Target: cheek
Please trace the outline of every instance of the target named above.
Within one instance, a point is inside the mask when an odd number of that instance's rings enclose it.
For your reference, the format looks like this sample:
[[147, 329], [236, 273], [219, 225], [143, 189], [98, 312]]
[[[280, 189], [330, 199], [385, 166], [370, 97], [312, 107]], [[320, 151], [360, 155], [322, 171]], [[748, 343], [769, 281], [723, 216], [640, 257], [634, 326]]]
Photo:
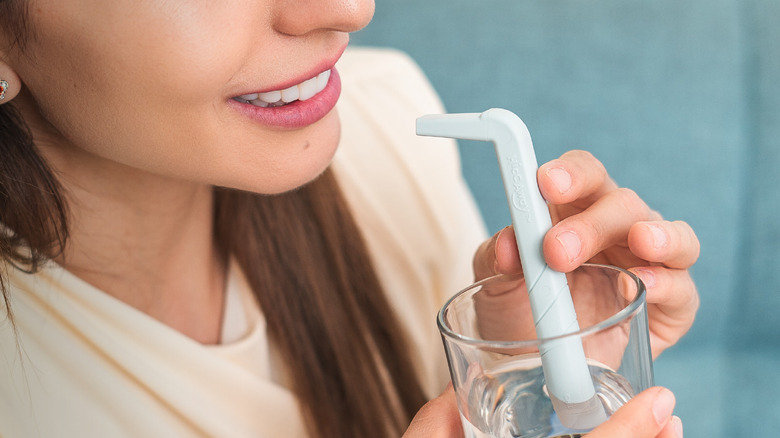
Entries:
[[[339, 140], [339, 123], [335, 111], [316, 123], [301, 130], [281, 132], [258, 125], [235, 114], [225, 104], [226, 92], [220, 88], [235, 75], [247, 58], [245, 51], [256, 48], [258, 38], [248, 38], [246, 34], [225, 33], [222, 18], [209, 25], [205, 17], [197, 27], [180, 15], [176, 20], [170, 20], [139, 35], [136, 27], [122, 28], [117, 24], [97, 22], [85, 30], [75, 20], [70, 27], [46, 21], [44, 15], [33, 25], [43, 30], [34, 43], [36, 63], [27, 63], [28, 86], [45, 118], [65, 140], [90, 154], [92, 161], [101, 165], [116, 164], [159, 175], [265, 193], [284, 192], [304, 184], [319, 175], [331, 161]], [[198, 29], [196, 36], [181, 29]]]
[[[177, 118], [193, 118], [192, 112], [215, 98], [224, 82], [233, 75], [243, 59], [247, 36], [216, 30], [229, 18], [210, 13], [196, 2], [189, 8], [176, 2], [141, 2], [134, 6], [128, 0], [115, 0], [105, 4], [86, 1], [61, 2], [57, 0], [40, 0], [42, 4], [31, 17], [31, 26], [37, 30], [25, 51], [29, 57], [19, 59], [21, 77], [51, 123], [71, 141], [81, 144], [104, 142], [110, 137], [150, 127], [150, 123], [178, 123]], [[224, 16], [226, 8], [218, 8]]]

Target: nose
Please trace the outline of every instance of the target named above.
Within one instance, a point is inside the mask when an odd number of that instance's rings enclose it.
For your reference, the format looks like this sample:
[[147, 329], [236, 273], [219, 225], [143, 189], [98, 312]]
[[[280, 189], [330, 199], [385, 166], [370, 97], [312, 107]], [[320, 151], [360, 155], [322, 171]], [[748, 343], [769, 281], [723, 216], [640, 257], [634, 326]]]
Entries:
[[319, 30], [328, 30], [346, 32], [353, 32], [361, 29], [369, 23], [374, 13], [374, 0], [279, 0], [276, 4], [275, 27], [277, 31], [285, 34], [298, 36]]

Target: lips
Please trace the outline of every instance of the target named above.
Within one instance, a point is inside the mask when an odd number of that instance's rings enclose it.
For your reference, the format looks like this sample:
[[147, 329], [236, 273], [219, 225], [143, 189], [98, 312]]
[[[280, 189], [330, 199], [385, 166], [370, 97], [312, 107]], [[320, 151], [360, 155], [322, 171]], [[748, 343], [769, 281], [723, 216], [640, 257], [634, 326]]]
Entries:
[[242, 113], [256, 122], [264, 125], [281, 129], [298, 129], [311, 125], [326, 116], [335, 106], [341, 92], [341, 83], [338, 73], [335, 68], [330, 68], [316, 75], [297, 84], [278, 90], [266, 91], [241, 95], [230, 99], [229, 103]]

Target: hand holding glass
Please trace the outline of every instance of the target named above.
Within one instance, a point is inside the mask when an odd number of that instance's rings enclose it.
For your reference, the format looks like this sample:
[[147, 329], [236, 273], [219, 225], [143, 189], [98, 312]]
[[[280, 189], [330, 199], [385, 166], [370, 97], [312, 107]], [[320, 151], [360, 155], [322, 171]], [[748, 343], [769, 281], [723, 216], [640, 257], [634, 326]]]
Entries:
[[644, 286], [635, 275], [622, 269], [604, 265], [585, 265], [567, 276], [581, 330], [567, 335], [543, 339], [537, 337], [523, 276], [498, 275], [478, 282], [459, 292], [441, 309], [438, 318], [465, 432], [467, 438], [542, 438], [580, 435], [588, 430], [570, 430], [559, 421], [547, 391], [540, 352], [554, 348], [556, 343], [577, 341], [582, 343], [596, 393], [608, 416], [635, 395], [653, 385], [652, 357], [650, 348]]

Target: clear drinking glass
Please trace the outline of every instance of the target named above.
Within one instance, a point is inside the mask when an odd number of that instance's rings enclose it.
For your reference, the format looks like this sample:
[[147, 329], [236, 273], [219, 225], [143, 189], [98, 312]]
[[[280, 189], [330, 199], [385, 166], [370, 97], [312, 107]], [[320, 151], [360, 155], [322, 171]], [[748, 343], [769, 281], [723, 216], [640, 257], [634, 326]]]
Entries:
[[608, 416], [639, 392], [653, 385], [653, 374], [644, 286], [639, 278], [628, 271], [613, 266], [586, 264], [567, 276], [579, 323], [580, 331], [555, 338], [540, 339], [536, 337], [528, 296], [522, 276], [497, 275], [478, 282], [459, 292], [447, 302], [438, 314], [438, 324], [444, 343], [466, 438], [531, 438], [576, 437], [588, 431], [568, 429], [558, 420], [546, 390], [539, 349], [546, 342], [572, 336], [582, 342], [595, 390]]

